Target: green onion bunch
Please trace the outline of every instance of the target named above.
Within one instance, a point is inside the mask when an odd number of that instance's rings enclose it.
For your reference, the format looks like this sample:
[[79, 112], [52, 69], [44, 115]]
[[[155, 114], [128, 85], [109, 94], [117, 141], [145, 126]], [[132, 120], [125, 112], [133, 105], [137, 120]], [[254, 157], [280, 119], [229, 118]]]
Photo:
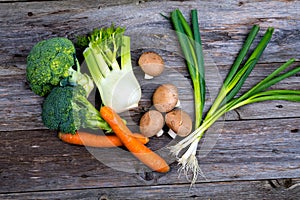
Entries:
[[244, 43], [228, 74], [227, 75], [219, 92], [211, 107], [204, 116], [203, 109], [205, 101], [205, 72], [203, 55], [197, 13], [196, 9], [191, 11], [191, 27], [187, 22], [178, 8], [171, 13], [170, 19], [177, 34], [178, 39], [193, 83], [195, 108], [195, 130], [188, 136], [183, 139], [173, 146], [170, 147], [171, 153], [177, 157], [182, 170], [188, 175], [191, 171], [192, 175], [191, 184], [195, 183], [199, 174], [201, 172], [196, 155], [199, 142], [207, 130], [222, 116], [227, 112], [248, 104], [271, 100], [282, 100], [300, 102], [300, 90], [284, 90], [270, 89], [270, 87], [284, 79], [294, 75], [300, 72], [300, 66], [292, 67], [292, 63], [296, 60], [294, 58], [290, 59], [246, 92], [238, 96], [240, 90], [249, 75], [254, 68], [271, 39], [275, 28], [269, 27], [250, 55], [250, 48], [260, 29], [258, 25], [253, 26]]

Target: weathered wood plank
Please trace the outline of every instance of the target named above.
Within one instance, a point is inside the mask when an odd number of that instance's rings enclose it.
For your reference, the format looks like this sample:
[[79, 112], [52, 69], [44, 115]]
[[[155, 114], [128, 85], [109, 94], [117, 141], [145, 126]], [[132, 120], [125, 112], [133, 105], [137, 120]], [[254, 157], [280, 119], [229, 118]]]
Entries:
[[[77, 1], [79, 0], [74, 0], [73, 3], [75, 5], [81, 5], [84, 7], [96, 7], [97, 5], [100, 6], [109, 6], [122, 5], [132, 3], [141, 3], [144, 1], [130, 0], [120, 0], [116, 1], [98, 0], [87, 0], [83, 2]], [[22, 3], [28, 2], [32, 2], [29, 0], [0, 0], [0, 3], [7, 3], [24, 2]], [[42, 2], [47, 3], [53, 1], [58, 1], [56, 0], [43, 0], [39, 2]], [[60, 3], [66, 4], [66, 1], [62, 0], [60, 0], [59, 4]]]
[[[26, 80], [24, 64], [21, 69], [12, 66], [5, 68], [1, 68], [0, 75], [0, 116], [2, 116], [2, 120], [0, 123], [0, 131], [26, 130], [39, 129], [45, 129], [41, 120], [41, 105], [44, 99], [36, 95], [31, 91]], [[138, 123], [142, 111], [148, 109], [152, 106], [151, 101], [152, 94], [158, 85], [164, 83], [172, 83], [179, 88], [179, 93], [182, 104], [181, 107], [193, 116], [193, 96], [189, 76], [182, 59], [175, 60], [170, 53], [160, 52], [166, 63], [167, 67], [163, 75], [152, 80], [147, 80], [143, 79], [143, 72], [135, 65], [140, 54], [134, 51], [132, 61], [134, 65], [134, 70], [142, 88], [142, 99], [140, 102], [139, 108], [130, 112], [130, 117], [133, 117], [136, 124]], [[300, 117], [299, 105], [298, 103], [278, 101], [267, 102], [257, 103], [240, 108], [227, 115], [227, 120], [250, 119], [278, 118], [289, 117]], [[207, 71], [207, 88], [209, 97], [207, 98], [206, 111], [211, 103], [210, 97], [214, 98], [219, 90], [219, 86], [229, 70], [229, 66], [224, 66], [216, 67], [216, 66]], [[280, 64], [264, 65], [259, 65], [255, 68], [242, 89], [243, 93], [277, 68]], [[300, 90], [300, 80], [298, 74], [273, 86], [274, 89], [287, 89]], [[8, 71], [14, 73], [14, 75], [7, 75]], [[92, 98], [91, 96], [91, 102], [94, 102]]]
[[[127, 27], [127, 34], [135, 40], [133, 48], [150, 47], [162, 48], [171, 52], [177, 49], [177, 45], [172, 38], [172, 29], [170, 23], [161, 16], [160, 13], [167, 13], [176, 8], [180, 7], [187, 17], [191, 8], [198, 9], [204, 47], [212, 56], [217, 64], [230, 64], [241, 47], [245, 37], [252, 25], [256, 23], [261, 25], [264, 31], [268, 26], [272, 26], [276, 28], [273, 38], [261, 61], [262, 62], [282, 62], [292, 57], [298, 57], [299, 40], [299, 1], [253, 1], [249, 2], [233, 1], [229, 1], [225, 4], [217, 0], [213, 1], [189, 1], [181, 2], [175, 1], [149, 2], [145, 2], [138, 5], [134, 3], [125, 5], [100, 8], [96, 2], [92, 3], [83, 3], [80, 1], [31, 2], [1, 3], [0, 14], [1, 19], [0, 24], [0, 52], [5, 56], [1, 56], [0, 63], [23, 63], [26, 56], [33, 45], [40, 40], [56, 36], [67, 36], [72, 38], [76, 35], [88, 32], [94, 28], [109, 25], [113, 22], [117, 25], [121, 25]], [[240, 16], [238, 20], [231, 16]], [[131, 12], [123, 12], [127, 10]]]
[[[14, 71], [14, 66], [7, 69], [0, 70], [0, 116], [2, 119], [0, 122], [0, 131], [28, 130], [41, 129], [45, 129], [41, 119], [41, 105], [44, 99], [36, 95], [31, 91], [27, 83], [24, 70], [18, 70]], [[186, 68], [183, 62], [174, 60], [168, 53], [161, 53], [166, 62], [167, 67], [163, 75], [152, 80], [144, 80], [143, 75], [140, 69], [135, 66], [135, 73], [139, 81], [142, 88], [142, 99], [138, 108], [123, 116], [133, 118], [136, 126], [144, 110], [145, 111], [152, 107], [151, 98], [155, 89], [159, 84], [166, 83], [172, 83], [178, 87], [181, 102], [181, 107], [193, 117], [193, 99], [192, 88]], [[250, 105], [237, 109], [226, 116], [226, 120], [251, 119], [263, 119], [289, 117], [300, 117], [300, 107], [299, 103], [279, 101], [270, 101]], [[207, 72], [207, 87], [208, 93], [213, 99], [217, 94], [218, 88], [222, 81], [228, 71], [228, 66], [223, 66]], [[243, 91], [248, 89], [279, 66], [277, 63], [275, 66], [263, 65], [258, 65], [245, 84]], [[277, 84], [272, 88], [281, 89], [287, 89], [300, 90], [299, 76], [294, 76]], [[133, 63], [137, 62], [139, 53], [134, 52], [133, 55]], [[207, 104], [205, 108], [207, 110], [211, 104], [210, 98], [207, 98]], [[3, 75], [10, 70], [15, 74], [13, 75]], [[94, 102], [91, 96], [91, 102]]]
[[[108, 2], [91, 0], [85, 1], [14, 1], [0, 1], [0, 141], [0, 199], [10, 199], [39, 198], [43, 199], [60, 198], [103, 198], [120, 199], [130, 195], [134, 198], [144, 197], [144, 192], [154, 199], [205, 198], [230, 199], [234, 196], [241, 199], [273, 199], [294, 198], [300, 196], [298, 184], [300, 171], [300, 140], [299, 136], [300, 124], [299, 104], [279, 101], [255, 104], [243, 107], [226, 115], [225, 121], [220, 120], [209, 132], [200, 145], [198, 157], [206, 179], [200, 177], [195, 188], [188, 193], [189, 182], [184, 176], [178, 177], [178, 163], [171, 163], [172, 171], [166, 174], [148, 172], [134, 159], [124, 156], [124, 151], [110, 151], [116, 158], [111, 160], [113, 156], [107, 152], [64, 144], [57, 139], [54, 132], [48, 131], [43, 125], [40, 118], [42, 98], [32, 93], [25, 79], [26, 57], [34, 44], [40, 40], [57, 36], [64, 36], [74, 40], [76, 35], [86, 33], [96, 27], [107, 26], [113, 23], [127, 27], [126, 34], [132, 37], [133, 64], [143, 50], [151, 49], [159, 52], [164, 56], [168, 69], [162, 77], [151, 82], [142, 82], [143, 98], [138, 109], [125, 114], [133, 120], [128, 122], [134, 128], [142, 112], [151, 106], [150, 97], [156, 85], [162, 82], [171, 80], [178, 84], [184, 108], [192, 114], [192, 91], [188, 89], [188, 76], [171, 24], [160, 15], [180, 7], [185, 15], [189, 16], [189, 10], [195, 8], [199, 10], [199, 19], [207, 66], [212, 63], [218, 67], [217, 73], [208, 73], [209, 92], [213, 95], [219, 84], [218, 80], [224, 78], [229, 67], [241, 47], [246, 35], [253, 24], [259, 24], [262, 28], [259, 38], [268, 26], [275, 26], [275, 33], [258, 66], [253, 72], [245, 86], [244, 91], [289, 58], [296, 57], [299, 66], [300, 28], [300, 2], [279, 0], [231, 1], [222, 2], [218, 0], [208, 1], [141, 1], [125, 0]], [[297, 178], [294, 187], [290, 185], [278, 189], [257, 180], [281, 179], [279, 178]], [[284, 89], [300, 89], [298, 74], [273, 87]], [[160, 139], [155, 138], [148, 144], [150, 148], [164, 152], [163, 147], [170, 144], [170, 137], [164, 136]], [[134, 167], [140, 171], [133, 173], [127, 173], [111, 167], [124, 166], [123, 171]], [[143, 81], [141, 71], [135, 67], [139, 80]]]
[[[18, 75], [14, 76], [7, 76], [3, 79], [0, 78], [0, 92], [1, 90], [0, 99], [1, 99], [0, 106], [0, 115], [2, 119], [0, 123], [0, 131], [28, 130], [39, 129], [45, 129], [45, 128], [41, 120], [41, 107], [43, 100], [43, 98], [33, 94], [26, 82], [24, 75]], [[251, 105], [245, 106], [229, 113], [226, 118], [228, 120], [251, 119], [262, 119], [273, 118], [296, 117], [300, 117], [299, 104], [285, 101], [271, 101], [267, 102], [257, 103]], [[146, 110], [152, 107], [151, 98], [153, 92], [156, 86], [160, 81], [156, 79], [156, 83], [151, 82], [141, 81], [143, 92], [143, 98], [140, 102], [139, 109], [133, 110], [125, 115], [125, 117], [133, 118], [136, 126], [144, 110]], [[173, 84], [178, 85], [181, 101], [181, 107], [193, 116], [193, 104], [192, 91], [187, 89], [185, 86], [189, 84], [189, 80], [179, 78], [176, 80], [172, 80]], [[277, 86], [286, 89], [298, 89], [300, 83], [294, 82], [293, 84], [293, 79], [288, 79], [292, 82], [288, 84], [282, 83]], [[209, 100], [205, 108], [208, 109], [210, 102]], [[249, 88], [249, 83], [244, 87]], [[217, 91], [217, 88], [213, 88], [214, 91]], [[186, 83], [182, 84], [183, 79]]]
[[[98, 150], [64, 144], [56, 136], [52, 131], [20, 131], [18, 132], [0, 132], [0, 193], [12, 192], [39, 191], [88, 188], [134, 186], [139, 186], [189, 183], [183, 175], [178, 177], [178, 167], [175, 162], [171, 164], [171, 172], [164, 174], [152, 173], [141, 167], [138, 162], [123, 150], [113, 151]], [[209, 132], [205, 138], [206, 144], [212, 145], [204, 147], [200, 144], [198, 158], [206, 179], [199, 177], [198, 183], [204, 182], [250, 180], [289, 178], [298, 178], [300, 171], [299, 159], [300, 155], [299, 118], [289, 119], [257, 120], [219, 123], [215, 124], [223, 129], [221, 133]], [[164, 148], [173, 143], [169, 137], [165, 136], [159, 139], [153, 138], [148, 146], [164, 156], [166, 152]], [[128, 173], [127, 169], [136, 169], [141, 171]], [[174, 161], [170, 156], [170, 162]]]
[[300, 179], [283, 179], [281, 180], [246, 181], [228, 182], [202, 183], [196, 185], [190, 189], [188, 184], [174, 185], [151, 186], [137, 187], [101, 188], [78, 190], [46, 191], [38, 192], [15, 193], [9, 194], [0, 194], [0, 199], [28, 199], [34, 197], [38, 199], [76, 199], [87, 200], [112, 199], [110, 200], [119, 199], [198, 199], [216, 199], [220, 200], [236, 199], [272, 199], [276, 200], [283, 199], [296, 199], [300, 197]]
[[[203, 40], [205, 51], [209, 61], [220, 67], [217, 72], [224, 77], [232, 60], [240, 47], [248, 30], [252, 25], [254, 18], [249, 18], [250, 12], [252, 17], [259, 17], [263, 19], [276, 19], [276, 21], [268, 20], [261, 21], [264, 28], [268, 25], [275, 23], [278, 30], [274, 36], [274, 40], [268, 47], [262, 62], [282, 62], [286, 60], [286, 54], [291, 52], [290, 56], [297, 57], [298, 51], [294, 51], [300, 46], [298, 38], [299, 22], [292, 26], [290, 25], [298, 21], [297, 6], [289, 2], [276, 1], [272, 4], [266, 1], [248, 2], [243, 3], [232, 1], [215, 9], [216, 1], [212, 2], [146, 2], [139, 5], [134, 4], [96, 9], [96, 1], [90, 1], [80, 6], [78, 1], [60, 1], [50, 2], [31, 2], [1, 3], [1, 19], [0, 50], [3, 54], [0, 58], [1, 100], [0, 107], [2, 108], [1, 115], [5, 116], [0, 127], [0, 131], [38, 129], [44, 128], [40, 118], [40, 106], [42, 99], [30, 92], [25, 80], [26, 56], [33, 45], [39, 40], [55, 36], [67, 36], [71, 38], [78, 34], [85, 33], [95, 27], [107, 25], [115, 19], [117, 24], [128, 26], [127, 32], [132, 38], [133, 63], [135, 63], [142, 50], [151, 48], [162, 53], [168, 66], [172, 69], [170, 73], [164, 73], [165, 80], [169, 79], [178, 84], [188, 76], [176, 42], [176, 38], [172, 32], [170, 24], [158, 14], [162, 12], [167, 12], [181, 5], [185, 14], [188, 15], [188, 8], [193, 7], [199, 9], [200, 21], [203, 27]], [[239, 118], [243, 119], [285, 117], [298, 117], [297, 104], [289, 103], [282, 105], [275, 102], [251, 105], [232, 114], [230, 119]], [[255, 71], [250, 83], [244, 88], [248, 88], [263, 75], [270, 73], [271, 65], [261, 65], [265, 68]], [[279, 85], [281, 89], [299, 89], [299, 76], [295, 76]], [[184, 89], [186, 85], [179, 85], [183, 101], [188, 105], [186, 109], [192, 113], [191, 92]], [[146, 107], [150, 105], [149, 98], [154, 90], [143, 81], [145, 87], [141, 107]], [[206, 82], [213, 81], [209, 89], [218, 91], [213, 89], [219, 82], [214, 83], [215, 76]], [[239, 14], [241, 22], [230, 18], [235, 12]], [[133, 12], [113, 12], [119, 8], [133, 10]], [[278, 11], [283, 5], [289, 13]], [[143, 17], [137, 13], [144, 13]], [[156, 84], [160, 82], [155, 78]], [[265, 12], [259, 12], [262, 8]], [[275, 55], [275, 59], [269, 59]], [[240, 9], [244, 12], [242, 16]], [[109, 16], [109, 20], [104, 19]]]

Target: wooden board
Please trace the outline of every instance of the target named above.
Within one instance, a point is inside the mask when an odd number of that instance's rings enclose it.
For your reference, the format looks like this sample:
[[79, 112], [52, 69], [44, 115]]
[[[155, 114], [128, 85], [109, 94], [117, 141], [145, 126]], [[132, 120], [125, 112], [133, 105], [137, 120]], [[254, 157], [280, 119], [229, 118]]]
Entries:
[[189, 189], [189, 184], [175, 185], [149, 186], [139, 187], [108, 188], [100, 188], [80, 190], [49, 191], [33, 192], [17, 194], [0, 195], [0, 197], [5, 197], [6, 199], [25, 198], [31, 198], [33, 196], [39, 199], [73, 199], [92, 200], [121, 199], [125, 197], [128, 199], [223, 199], [225, 200], [234, 198], [235, 199], [297, 199], [299, 195], [299, 187], [294, 187], [290, 185], [294, 185], [299, 184], [299, 179], [297, 180], [286, 179], [284, 180], [254, 181], [246, 181], [207, 183], [196, 184], [193, 188]]
[[[170, 82], [178, 86], [183, 108], [193, 116], [193, 103], [192, 90], [188, 73], [174, 32], [170, 23], [161, 14], [166, 14], [177, 8], [181, 8], [185, 16], [189, 18], [189, 11], [193, 8], [198, 9], [200, 27], [207, 68], [207, 86], [210, 97], [214, 97], [253, 24], [259, 24], [261, 28], [259, 39], [269, 25], [274, 27], [275, 31], [271, 41], [242, 91], [245, 91], [290, 58], [296, 58], [295, 66], [299, 65], [300, 33], [300, 2], [279, 0], [235, 1], [155, 1], [140, 1], [126, 0], [114, 2], [89, 0], [88, 1], [0, 1], [0, 167], [0, 199], [136, 199], [180, 199], [184, 198], [215, 199], [297, 199], [300, 195], [299, 185], [300, 163], [300, 104], [290, 102], [276, 101], [252, 104], [238, 109], [227, 114], [224, 120], [220, 120], [209, 131], [199, 146], [198, 159], [205, 178], [199, 177], [196, 186], [189, 190], [189, 182], [184, 175], [178, 177], [178, 164], [170, 157], [171, 171], [166, 174], [150, 173], [131, 157], [119, 158], [123, 151], [113, 153], [117, 160], [108, 164], [105, 156], [99, 159], [99, 151], [61, 143], [54, 132], [47, 130], [41, 120], [41, 106], [43, 99], [32, 92], [26, 80], [26, 57], [35, 43], [43, 39], [58, 36], [68, 37], [74, 42], [77, 35], [84, 34], [97, 27], [108, 26], [112, 23], [126, 27], [126, 34], [131, 37], [132, 61], [135, 73], [142, 87], [143, 95], [138, 108], [124, 114], [129, 121], [129, 126], [134, 130], [143, 111], [151, 107], [151, 95], [159, 83]], [[136, 65], [139, 55], [145, 50], [154, 50], [161, 54], [166, 64], [166, 70], [162, 76], [150, 81], [143, 80], [143, 73]], [[293, 89], [300, 90], [300, 79], [298, 74], [272, 87], [279, 89]], [[160, 150], [173, 141], [166, 135], [161, 138], [153, 138], [148, 146], [155, 150]], [[134, 164], [140, 171], [129, 173], [111, 168], [122, 164], [128, 168]], [[208, 99], [205, 110], [209, 108], [212, 100]]]
[[[148, 173], [150, 172], [124, 173], [121, 168], [113, 169], [106, 166], [105, 158], [99, 157], [89, 149], [65, 144], [58, 140], [54, 132], [44, 131], [21, 131], [16, 132], [1, 132], [1, 155], [0, 160], [1, 166], [1, 192], [15, 192], [54, 189], [71, 189], [98, 187], [119, 187], [123, 186], [172, 184], [186, 183], [185, 175], [178, 178], [177, 163], [172, 163], [172, 171], [166, 174]], [[221, 132], [212, 132], [211, 136], [207, 134], [208, 142], [212, 138], [217, 140], [210, 152], [199, 153], [199, 162], [206, 179], [199, 177], [199, 182], [214, 182], [219, 181], [275, 179], [284, 177], [297, 178], [300, 172], [299, 165], [299, 119], [281, 120], [254, 120], [250, 121], [217, 123], [216, 126], [222, 127]], [[117, 164], [120, 160], [126, 165], [135, 160], [129, 157], [127, 161], [117, 157], [118, 153], [106, 151], [108, 157], [115, 157]], [[164, 145], [163, 141], [171, 142], [168, 137], [149, 144], [154, 149]], [[279, 124], [273, 127], [272, 124]]]

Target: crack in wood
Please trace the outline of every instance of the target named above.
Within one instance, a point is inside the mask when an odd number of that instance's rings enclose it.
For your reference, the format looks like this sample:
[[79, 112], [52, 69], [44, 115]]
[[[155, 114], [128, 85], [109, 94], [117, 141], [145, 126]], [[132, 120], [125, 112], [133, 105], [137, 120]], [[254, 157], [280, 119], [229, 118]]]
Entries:
[[286, 188], [286, 189], [290, 188], [295, 184], [291, 178], [286, 178], [284, 179], [278, 179], [272, 180], [268, 180], [268, 182], [272, 188]]

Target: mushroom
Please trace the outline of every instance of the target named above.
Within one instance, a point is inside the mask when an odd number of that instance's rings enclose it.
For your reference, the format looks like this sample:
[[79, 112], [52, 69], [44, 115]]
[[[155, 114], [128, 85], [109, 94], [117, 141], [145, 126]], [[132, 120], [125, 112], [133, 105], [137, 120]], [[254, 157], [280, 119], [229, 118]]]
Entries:
[[164, 119], [163, 115], [159, 112], [155, 110], [150, 110], [143, 115], [140, 120], [140, 133], [147, 137], [151, 137], [156, 135], [158, 137], [162, 135], [163, 134], [163, 130], [162, 129], [164, 125]]
[[163, 113], [166, 113], [170, 111], [175, 108], [175, 107], [180, 105], [178, 96], [178, 92], [177, 87], [172, 84], [163, 84], [159, 86], [155, 91], [152, 98], [154, 107], [159, 111]]
[[155, 76], [157, 76], [161, 74], [163, 72], [164, 68], [164, 62], [161, 56], [158, 54], [154, 52], [144, 52], [140, 57], [138, 61], [138, 63], [141, 68], [145, 73], [145, 79], [151, 79]]
[[181, 137], [184, 137], [190, 134], [192, 130], [192, 120], [188, 113], [180, 109], [175, 109], [177, 110], [173, 110], [165, 115], [165, 120], [166, 124], [170, 129], [168, 133], [172, 138], [175, 138], [176, 136], [177, 135]]

